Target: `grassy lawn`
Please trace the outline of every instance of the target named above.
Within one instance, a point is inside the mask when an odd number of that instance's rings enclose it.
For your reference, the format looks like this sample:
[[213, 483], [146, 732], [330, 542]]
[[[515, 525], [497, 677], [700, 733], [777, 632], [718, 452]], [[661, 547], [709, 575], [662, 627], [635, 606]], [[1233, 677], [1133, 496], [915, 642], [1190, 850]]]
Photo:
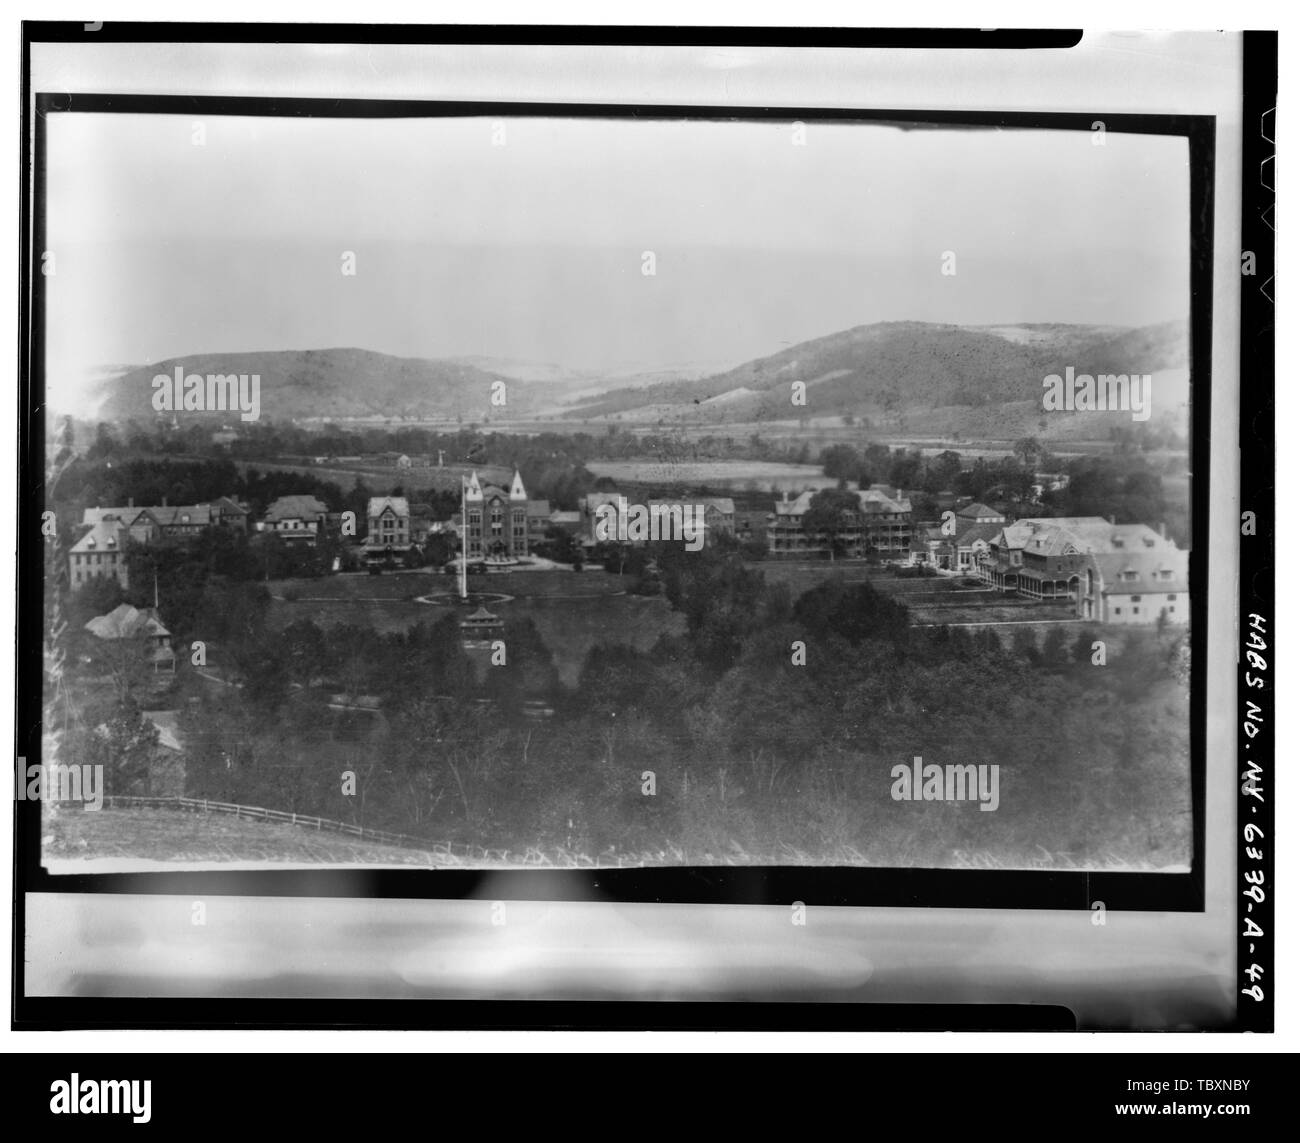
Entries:
[[100, 810], [49, 814], [44, 823], [43, 862], [58, 874], [77, 871], [91, 861], [98, 865], [121, 862], [124, 868], [139, 869], [148, 863], [261, 862], [318, 865], [322, 863], [408, 865], [458, 864], [453, 859], [441, 860], [435, 853], [351, 839], [343, 835], [303, 827], [214, 814], [196, 814], [169, 809], [140, 808]]
[[[575, 686], [585, 654], [597, 643], [625, 643], [645, 651], [665, 632], [682, 633], [685, 621], [660, 597], [643, 597], [624, 594], [632, 578], [612, 576], [597, 568], [579, 574], [569, 570], [527, 571], [471, 577], [469, 584], [471, 592], [495, 592], [513, 596], [511, 600], [488, 608], [503, 619], [530, 616], [553, 654], [564, 683]], [[343, 575], [311, 580], [272, 581], [269, 620], [276, 631], [304, 618], [322, 627], [349, 623], [383, 632], [403, 631], [420, 622], [434, 623], [448, 612], [446, 606], [418, 602], [418, 597], [456, 592], [456, 578], [436, 572], [371, 575]]]

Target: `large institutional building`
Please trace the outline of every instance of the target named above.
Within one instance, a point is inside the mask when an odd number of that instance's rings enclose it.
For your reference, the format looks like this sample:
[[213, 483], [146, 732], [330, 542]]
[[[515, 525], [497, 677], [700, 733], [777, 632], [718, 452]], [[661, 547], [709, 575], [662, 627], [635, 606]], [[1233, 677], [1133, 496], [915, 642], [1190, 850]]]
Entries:
[[480, 484], [477, 472], [472, 473], [465, 490], [465, 523], [464, 550], [468, 558], [496, 556], [528, 556], [530, 539], [541, 539], [551, 521], [550, 503], [545, 500], [530, 500], [519, 472], [515, 471], [509, 490], [490, 484]]
[[[912, 539], [912, 505], [900, 489], [875, 484], [855, 492], [858, 502], [856, 511], [845, 514], [837, 537], [842, 554], [851, 558], [863, 558], [870, 552], [907, 557]], [[803, 518], [811, 507], [815, 491], [808, 489], [792, 500], [785, 494], [768, 521], [768, 549], [770, 557], [780, 559], [828, 558], [833, 550], [829, 536], [804, 529]]]
[[1143, 524], [1115, 524], [1102, 517], [1026, 518], [1000, 528], [976, 563], [977, 575], [992, 587], [1036, 599], [1072, 600], [1079, 618], [1115, 624], [1187, 623], [1190, 617], [1189, 557], [1161, 532]]

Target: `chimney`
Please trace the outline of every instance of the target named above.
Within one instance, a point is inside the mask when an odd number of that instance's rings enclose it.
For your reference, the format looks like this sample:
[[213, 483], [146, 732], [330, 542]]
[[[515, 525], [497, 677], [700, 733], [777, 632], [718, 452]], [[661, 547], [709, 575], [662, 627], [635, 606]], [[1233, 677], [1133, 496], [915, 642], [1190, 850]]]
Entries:
[[1115, 526], [1115, 517], [1112, 513], [1109, 517], [1109, 522], [1111, 526]]
[[134, 501], [133, 497], [128, 497], [128, 508], [134, 508]]
[[1167, 540], [1166, 529], [1166, 523], [1162, 520], [1159, 527], [1160, 535], [1162, 540]]
[[161, 506], [165, 508], [167, 507], [167, 497], [164, 495], [162, 498]]

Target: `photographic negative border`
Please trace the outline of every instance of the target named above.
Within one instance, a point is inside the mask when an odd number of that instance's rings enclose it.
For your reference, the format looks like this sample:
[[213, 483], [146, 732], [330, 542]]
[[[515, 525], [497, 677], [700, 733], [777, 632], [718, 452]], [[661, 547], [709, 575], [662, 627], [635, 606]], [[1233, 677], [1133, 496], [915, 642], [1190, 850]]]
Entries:
[[[1239, 433], [1241, 476], [1240, 596], [1237, 602], [1239, 724], [1236, 748], [1241, 781], [1236, 804], [1238, 1023], [1243, 1030], [1273, 1032], [1276, 959], [1273, 954], [1276, 832], [1275, 728], [1277, 708], [1274, 696], [1276, 492], [1275, 487], [1275, 308], [1273, 297], [1275, 258], [1274, 124], [1277, 89], [1277, 32], [1245, 32], [1242, 138], [1242, 250], [1240, 367], [1241, 419]], [[1249, 252], [1257, 262], [1248, 274], [1244, 260]]]
[[[23, 541], [40, 535], [44, 428], [43, 384], [45, 320], [42, 281], [32, 254], [44, 248], [46, 122], [49, 115], [96, 113], [354, 118], [553, 117], [637, 120], [796, 121], [1090, 131], [1100, 118], [1109, 132], [1186, 137], [1189, 150], [1190, 289], [1188, 298], [1192, 469], [1190, 583], [1193, 613], [1191, 706], [1192, 862], [1188, 873], [755, 866], [566, 870], [372, 869], [360, 876], [352, 869], [160, 872], [52, 875], [40, 866], [39, 803], [19, 805], [15, 843], [23, 892], [297, 896], [455, 899], [584, 900], [596, 893], [615, 900], [710, 904], [785, 904], [797, 900], [816, 905], [1087, 910], [1098, 898], [1115, 910], [1202, 912], [1205, 899], [1205, 762], [1210, 473], [1210, 385], [1215, 119], [1210, 116], [1046, 112], [544, 103], [462, 102], [415, 100], [35, 93], [33, 200], [25, 203], [32, 244], [23, 250], [24, 322], [22, 417], [24, 481], [19, 533]], [[20, 612], [20, 751], [30, 762], [40, 757], [41, 609], [29, 607]], [[30, 599], [43, 577], [42, 554], [37, 543], [20, 542], [21, 598]]]

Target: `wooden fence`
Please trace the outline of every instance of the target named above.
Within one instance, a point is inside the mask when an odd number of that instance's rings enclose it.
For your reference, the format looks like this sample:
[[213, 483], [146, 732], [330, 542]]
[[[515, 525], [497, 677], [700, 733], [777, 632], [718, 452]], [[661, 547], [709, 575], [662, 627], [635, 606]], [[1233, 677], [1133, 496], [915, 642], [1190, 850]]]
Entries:
[[353, 824], [300, 813], [282, 811], [205, 799], [178, 797], [158, 797], [123, 795], [109, 795], [104, 798], [105, 807], [123, 806], [174, 809], [192, 812], [227, 814], [235, 817], [279, 822], [316, 830], [334, 832], [384, 844], [443, 853], [453, 853], [458, 850], [468, 856], [489, 852], [477, 847], [430, 840], [384, 830], [370, 829]]

